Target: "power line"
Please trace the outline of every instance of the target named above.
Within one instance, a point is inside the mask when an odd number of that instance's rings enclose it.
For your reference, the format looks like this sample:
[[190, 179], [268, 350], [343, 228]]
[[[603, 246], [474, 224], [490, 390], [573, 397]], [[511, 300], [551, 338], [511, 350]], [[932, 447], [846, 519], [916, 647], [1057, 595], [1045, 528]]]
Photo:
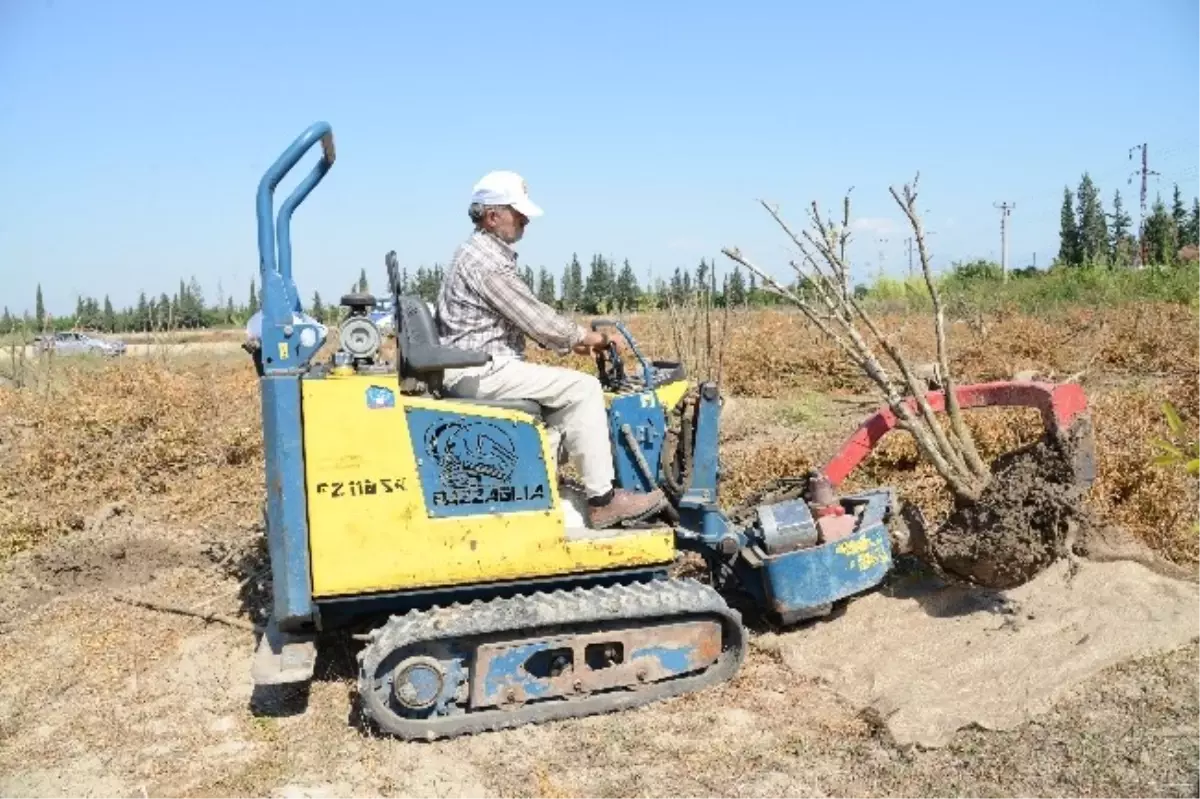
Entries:
[[998, 204], [994, 202], [994, 206], [1001, 211], [1001, 241], [1002, 263], [1002, 281], [1007, 282], [1008, 266], [1008, 218], [1015, 207], [1015, 203], [1002, 202]]

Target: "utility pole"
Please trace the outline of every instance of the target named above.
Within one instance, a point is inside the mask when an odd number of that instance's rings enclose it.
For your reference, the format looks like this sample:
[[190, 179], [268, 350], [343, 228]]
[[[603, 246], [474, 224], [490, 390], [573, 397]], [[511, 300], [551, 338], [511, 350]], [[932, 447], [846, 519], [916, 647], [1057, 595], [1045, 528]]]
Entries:
[[883, 237], [877, 238], [877, 242], [881, 245], [879, 250], [878, 279], [883, 279], [885, 268], [885, 253], [883, 245], [887, 244], [889, 240]]
[[[1161, 173], [1149, 170], [1148, 163], [1148, 144], [1144, 143], [1129, 149], [1129, 160], [1133, 159], [1134, 150], [1141, 150], [1140, 191], [1139, 247], [1135, 254], [1135, 268], [1141, 268], [1144, 264], [1146, 259], [1145, 222], [1147, 205], [1148, 185], [1148, 176], [1153, 175], [1157, 176]], [[1140, 171], [1134, 171], [1130, 176], [1127, 182], [1131, 184], [1134, 177], [1138, 175]]]
[[1008, 230], [1007, 221], [1012, 211], [1015, 207], [1015, 203], [1011, 204], [1007, 202], [996, 204], [995, 202], [993, 206], [1001, 211], [1002, 265], [1002, 282], [1006, 282], [1008, 274]]

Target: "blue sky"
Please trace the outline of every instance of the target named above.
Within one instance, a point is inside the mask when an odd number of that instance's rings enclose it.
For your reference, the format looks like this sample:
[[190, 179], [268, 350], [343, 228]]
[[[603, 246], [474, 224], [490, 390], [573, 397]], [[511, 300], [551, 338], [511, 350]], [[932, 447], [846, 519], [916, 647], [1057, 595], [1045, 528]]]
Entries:
[[1010, 262], [1047, 264], [1055, 252], [1062, 187], [1090, 169], [1108, 202], [1117, 187], [1136, 215], [1137, 185], [1128, 185], [1130, 147], [1146, 141], [1164, 198], [1177, 180], [1189, 201], [1198, 192], [1198, 8], [1195, 0], [1013, 2], [675, 3], [468, 3], [257, 1], [11, 0], [0, 4], [0, 265], [5, 306], [31, 309], [39, 269], [49, 310], [69, 313], [79, 292], [132, 304], [139, 290], [172, 292], [181, 278], [197, 277], [211, 301], [220, 289], [243, 301], [257, 266], [253, 200], [261, 172], [314, 119], [332, 123], [340, 155], [333, 171], [298, 212], [294, 224], [295, 271], [303, 295], [338, 296], [365, 267], [374, 288], [383, 287], [385, 252], [394, 248], [408, 267], [447, 261], [470, 227], [464, 209], [474, 180], [490, 169], [519, 170], [547, 214], [532, 225], [520, 247], [522, 262], [560, 274], [573, 252], [629, 258], [641, 278], [716, 257], [720, 271], [730, 266], [718, 249], [733, 244], [781, 276], [787, 275], [784, 236], [755, 201], [766, 197], [797, 225], [811, 199], [833, 209], [851, 185], [859, 222], [852, 252], [859, 279], [883, 266], [894, 274], [905, 264], [900, 216], [886, 189], [919, 172], [936, 266], [961, 258], [1000, 256], [998, 200], [1014, 201]]

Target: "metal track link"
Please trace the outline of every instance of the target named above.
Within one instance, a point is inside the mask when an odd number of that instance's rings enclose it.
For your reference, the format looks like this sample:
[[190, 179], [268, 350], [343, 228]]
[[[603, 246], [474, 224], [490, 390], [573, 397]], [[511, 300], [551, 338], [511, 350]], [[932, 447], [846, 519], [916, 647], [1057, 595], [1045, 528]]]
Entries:
[[[434, 608], [393, 617], [370, 634], [372, 640], [360, 653], [359, 691], [365, 713], [385, 732], [407, 739], [436, 739], [622, 710], [709, 687], [733, 676], [745, 656], [746, 640], [741, 618], [713, 588], [692, 580], [659, 580], [642, 583], [548, 592]], [[571, 633], [580, 625], [606, 625], [611, 628], [624, 622], [668, 622], [699, 618], [717, 619], [722, 623], [724, 648], [714, 665], [700, 673], [639, 687], [576, 698], [559, 699], [520, 706], [415, 719], [399, 715], [390, 706], [386, 692], [377, 687], [377, 681], [386, 675], [389, 655], [416, 646], [482, 637], [495, 638]]]

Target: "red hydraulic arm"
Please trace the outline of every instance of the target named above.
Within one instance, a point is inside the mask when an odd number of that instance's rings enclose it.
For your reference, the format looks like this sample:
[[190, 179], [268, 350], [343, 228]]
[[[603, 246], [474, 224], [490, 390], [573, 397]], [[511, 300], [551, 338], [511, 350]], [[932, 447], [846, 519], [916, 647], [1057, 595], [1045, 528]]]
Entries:
[[[955, 388], [955, 395], [962, 409], [995, 406], [1038, 408], [1041, 414], [1046, 433], [1054, 436], [1069, 429], [1077, 418], [1087, 412], [1087, 399], [1082, 387], [1074, 383], [1057, 384], [999, 381], [990, 383], [959, 386]], [[836, 487], [870, 454], [880, 440], [897, 425], [898, 419], [889, 407], [884, 405], [863, 423], [821, 470], [831, 485]], [[926, 393], [926, 400], [935, 412], [942, 413], [945, 409], [945, 396], [940, 390]], [[1085, 457], [1083, 480], [1091, 481], [1092, 457], [1089, 450]], [[916, 399], [909, 398], [904, 403], [915, 416], [921, 414]]]

